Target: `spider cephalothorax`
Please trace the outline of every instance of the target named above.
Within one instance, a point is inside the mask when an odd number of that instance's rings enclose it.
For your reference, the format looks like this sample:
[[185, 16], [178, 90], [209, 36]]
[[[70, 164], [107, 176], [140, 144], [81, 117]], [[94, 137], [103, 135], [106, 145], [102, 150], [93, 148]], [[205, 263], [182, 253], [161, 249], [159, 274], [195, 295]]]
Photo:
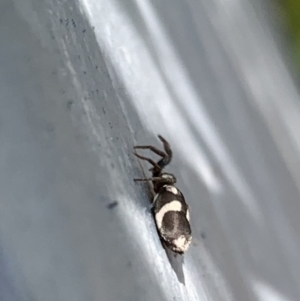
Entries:
[[141, 159], [149, 162], [153, 166], [150, 170], [152, 173], [152, 177], [143, 179], [135, 179], [135, 181], [152, 181], [154, 190], [156, 194], [153, 200], [153, 212], [158, 232], [165, 246], [177, 253], [182, 254], [187, 250], [190, 245], [192, 237], [189, 221], [189, 208], [185, 201], [184, 197], [180, 190], [174, 186], [176, 179], [174, 175], [170, 173], [162, 172], [165, 167], [169, 164], [172, 158], [172, 151], [168, 142], [160, 135], [157, 137], [162, 141], [164, 148], [164, 152], [151, 145], [135, 146], [135, 149], [149, 149], [156, 154], [162, 157], [158, 162], [154, 162], [151, 158], [142, 156], [135, 152], [134, 154]]

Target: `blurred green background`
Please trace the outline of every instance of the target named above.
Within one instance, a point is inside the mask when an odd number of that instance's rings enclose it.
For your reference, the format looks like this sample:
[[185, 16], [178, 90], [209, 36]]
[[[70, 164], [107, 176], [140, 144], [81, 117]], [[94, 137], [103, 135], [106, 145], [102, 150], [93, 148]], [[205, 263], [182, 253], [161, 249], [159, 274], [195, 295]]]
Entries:
[[300, 0], [276, 0], [279, 6], [280, 16], [283, 22], [284, 32], [286, 35], [289, 45], [287, 45], [291, 52], [292, 59], [295, 63], [298, 74], [300, 76]]

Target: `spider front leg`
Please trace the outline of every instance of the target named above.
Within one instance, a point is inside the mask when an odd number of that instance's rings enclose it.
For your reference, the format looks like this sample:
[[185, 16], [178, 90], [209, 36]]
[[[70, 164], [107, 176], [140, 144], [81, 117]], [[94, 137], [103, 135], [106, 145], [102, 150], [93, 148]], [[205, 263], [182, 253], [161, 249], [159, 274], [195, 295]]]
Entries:
[[152, 181], [154, 185], [156, 185], [158, 184], [159, 186], [164, 185], [173, 185], [176, 183], [176, 179], [174, 175], [172, 174], [165, 174], [167, 173], [160, 175], [162, 176], [147, 178], [138, 178], [133, 180], [136, 182], [143, 182]]
[[152, 158], [142, 156], [135, 152], [134, 151], [134, 155], [139, 158], [148, 162], [153, 166], [153, 168], [157, 169], [159, 172], [161, 169], [161, 167], [151, 159]]
[[164, 148], [165, 152], [170, 159], [171, 161], [172, 155], [172, 151], [170, 145], [165, 138], [164, 138], [160, 135], [158, 135], [158, 138], [162, 141]]
[[158, 135], [158, 138], [162, 141], [164, 148], [165, 152], [165, 156], [159, 161], [157, 163], [162, 169], [170, 163], [172, 158], [172, 151], [170, 146], [168, 142], [160, 135]]
[[154, 177], [150, 178], [137, 178], [133, 180], [136, 182], [145, 182], [149, 181], [156, 182], [161, 182], [166, 181], [161, 177]]
[[[163, 144], [165, 152], [160, 150], [157, 148], [151, 145], [146, 145], [136, 146], [133, 148], [138, 149], [148, 149], [150, 150], [161, 157], [162, 157], [156, 164], [162, 169], [169, 164], [172, 158], [172, 151], [170, 146], [166, 139], [164, 138], [160, 135], [158, 135], [159, 140], [160, 139]], [[153, 171], [153, 167], [148, 170]]]
[[162, 157], [166, 157], [167, 156], [166, 153], [165, 153], [157, 148], [153, 146], [149, 145], [140, 145], [133, 147], [136, 149], [149, 149], [156, 154]]

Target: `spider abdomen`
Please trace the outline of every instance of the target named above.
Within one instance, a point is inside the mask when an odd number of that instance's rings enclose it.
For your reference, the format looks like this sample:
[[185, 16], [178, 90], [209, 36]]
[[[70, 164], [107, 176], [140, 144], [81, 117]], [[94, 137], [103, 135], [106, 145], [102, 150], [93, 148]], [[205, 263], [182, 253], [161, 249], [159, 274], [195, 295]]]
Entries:
[[160, 188], [153, 201], [153, 211], [157, 227], [161, 237], [165, 243], [167, 247], [173, 251], [181, 254], [185, 252], [188, 248], [191, 242], [191, 230], [189, 222], [189, 209], [182, 194], [179, 189], [172, 185], [165, 185]]

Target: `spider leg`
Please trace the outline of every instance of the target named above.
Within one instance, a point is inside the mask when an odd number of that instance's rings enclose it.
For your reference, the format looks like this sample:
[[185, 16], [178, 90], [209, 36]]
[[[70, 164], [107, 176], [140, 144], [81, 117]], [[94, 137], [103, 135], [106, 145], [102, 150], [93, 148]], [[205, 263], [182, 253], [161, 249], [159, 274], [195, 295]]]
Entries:
[[164, 139], [161, 135], [158, 135], [158, 138], [162, 141], [166, 155], [159, 161], [157, 163], [162, 169], [169, 164], [172, 158], [172, 151], [170, 145], [167, 141], [168, 140]]
[[149, 149], [156, 154], [162, 157], [166, 157], [166, 153], [165, 153], [162, 151], [153, 146], [149, 145], [139, 145], [141, 146], [136, 146], [133, 148], [138, 149]]
[[172, 151], [170, 145], [165, 138], [164, 138], [160, 135], [158, 135], [158, 138], [162, 141], [164, 148], [164, 149], [166, 153], [170, 158], [171, 160], [172, 156]]
[[[168, 179], [161, 177], [154, 177], [150, 178], [137, 178], [133, 180], [136, 182], [143, 182], [152, 181], [154, 186], [155, 188], [156, 186], [156, 184], [163, 184], [172, 185], [176, 183], [176, 179]], [[161, 187], [161, 185], [158, 186]]]
[[143, 160], [148, 161], [153, 167], [154, 168], [158, 170], [161, 170], [161, 167], [150, 158], [142, 156], [135, 152], [134, 151], [134, 155], [139, 158]]
[[148, 181], [157, 182], [165, 181], [166, 180], [161, 177], [153, 177], [151, 178], [138, 178], [133, 180], [135, 181], [144, 182]]
[[162, 157], [157, 163], [153, 163], [155, 162], [150, 158], [141, 156], [136, 153], [134, 154], [141, 159], [148, 161], [153, 167], [148, 170], [151, 171], [156, 174], [158, 173], [156, 172], [161, 172], [162, 169], [169, 164], [172, 158], [172, 151], [170, 146], [166, 139], [165, 139], [160, 135], [158, 135], [158, 137], [161, 141], [163, 144], [165, 152], [160, 150], [157, 148], [153, 146], [149, 145], [140, 145], [133, 147], [136, 149], [148, 149], [155, 153], [156, 154]]

